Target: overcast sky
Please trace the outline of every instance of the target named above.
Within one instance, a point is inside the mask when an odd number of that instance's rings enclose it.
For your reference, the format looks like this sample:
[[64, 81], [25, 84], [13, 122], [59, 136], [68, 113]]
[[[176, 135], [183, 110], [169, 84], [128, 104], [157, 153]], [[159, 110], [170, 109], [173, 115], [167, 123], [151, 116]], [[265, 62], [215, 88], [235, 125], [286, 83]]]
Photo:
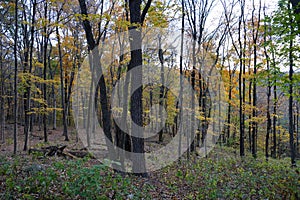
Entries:
[[[224, 9], [221, 3], [221, 0], [220, 0], [216, 0], [216, 3], [212, 10], [212, 11], [208, 18], [207, 23], [207, 28], [211, 28], [216, 26], [218, 23], [221, 16], [224, 11]], [[261, 0], [262, 6], [266, 5], [266, 12], [267, 14], [271, 14], [277, 7], [278, 1], [276, 0]], [[245, 13], [247, 13], [251, 14], [253, 5], [253, 1], [251, 0], [246, 0], [245, 3], [246, 1]], [[233, 0], [222, 0], [223, 1], [229, 6], [232, 1]], [[256, 9], [258, 9], [259, 4], [259, 0], [255, 0]], [[240, 6], [236, 5], [236, 12], [239, 12], [239, 7]]]

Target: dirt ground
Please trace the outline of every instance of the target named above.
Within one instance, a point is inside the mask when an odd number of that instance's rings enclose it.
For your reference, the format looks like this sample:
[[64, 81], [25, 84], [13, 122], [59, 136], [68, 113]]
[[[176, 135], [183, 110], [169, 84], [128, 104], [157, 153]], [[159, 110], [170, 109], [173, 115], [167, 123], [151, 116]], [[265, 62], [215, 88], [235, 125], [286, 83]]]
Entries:
[[[56, 130], [50, 129], [49, 128], [47, 132], [48, 134], [48, 142], [44, 144], [44, 132], [37, 127], [34, 127], [32, 132], [29, 137], [28, 145], [28, 149], [33, 148], [38, 148], [43, 145], [47, 146], [66, 145], [68, 150], [79, 150], [83, 148], [84, 147], [82, 143], [79, 138], [78, 143], [76, 140], [76, 129], [75, 129], [71, 127], [68, 128], [69, 141], [64, 141], [65, 137], [63, 135], [63, 131], [62, 127], [58, 127]], [[12, 125], [7, 125], [5, 129], [5, 142], [1, 141], [0, 144], [0, 154], [7, 154], [9, 155], [13, 153], [13, 148], [14, 144], [13, 139], [13, 125], [11, 124]], [[23, 151], [24, 147], [24, 127], [19, 125], [18, 124], [17, 143], [17, 148], [18, 154], [25, 154], [28, 152]]]

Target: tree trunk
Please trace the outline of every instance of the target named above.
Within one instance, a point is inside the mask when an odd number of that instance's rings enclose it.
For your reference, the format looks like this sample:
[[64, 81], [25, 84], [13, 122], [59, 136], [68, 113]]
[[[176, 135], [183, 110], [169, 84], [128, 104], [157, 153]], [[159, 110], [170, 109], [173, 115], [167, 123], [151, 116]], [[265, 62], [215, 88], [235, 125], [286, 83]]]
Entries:
[[265, 149], [265, 153], [266, 159], [268, 162], [269, 154], [269, 140], [272, 127], [271, 121], [270, 108], [271, 89], [270, 74], [269, 76], [270, 70], [270, 64], [269, 64], [267, 52], [265, 51], [266, 52], [267, 62], [268, 79], [267, 94], [267, 131], [266, 136]]
[[[65, 88], [63, 80], [64, 80], [63, 73], [63, 67], [62, 58], [63, 60], [61, 48], [61, 43], [60, 39], [58, 26], [56, 26], [56, 33], [58, 44], [59, 61], [60, 71], [61, 95], [61, 102], [62, 106], [63, 120], [62, 118], [63, 124], [63, 134], [65, 137], [65, 141], [69, 141], [68, 135], [67, 124], [67, 114], [65, 100]], [[59, 20], [59, 15], [57, 12], [57, 23]]]
[[17, 52], [18, 34], [18, 0], [15, 0], [15, 22], [14, 41], [14, 136], [13, 134], [14, 142], [14, 154], [18, 153], [17, 152], [17, 128], [18, 110], [18, 94], [17, 85], [18, 67], [18, 59]]
[[[29, 106], [27, 102], [29, 101], [30, 103], [30, 99], [28, 96], [28, 90], [30, 90], [29, 83], [30, 85], [30, 81], [28, 78], [26, 81], [27, 88], [26, 86], [23, 96], [23, 100], [24, 118], [24, 128], [23, 130], [25, 138], [24, 141], [24, 146], [23, 150], [26, 151], [27, 149], [28, 142], [29, 122], [29, 115], [30, 109], [27, 107]], [[29, 58], [29, 48], [30, 44], [27, 27], [27, 24], [23, 24], [25, 25], [22, 25], [23, 31], [24, 32], [23, 37], [24, 51], [23, 55], [24, 59], [23, 65], [23, 73], [25, 74], [29, 74], [28, 66]], [[26, 13], [24, 8], [23, 11], [23, 15], [24, 21], [27, 21], [27, 18]], [[22, 6], [25, 7], [25, 5]]]
[[[47, 78], [47, 54], [48, 40], [47, 25], [45, 25], [43, 29], [44, 34], [46, 34], [43, 37], [44, 41], [43, 52], [43, 63], [44, 61], [43, 78], [44, 81], [43, 86], [43, 96], [44, 100], [43, 111], [43, 126], [44, 138], [44, 142], [48, 142], [47, 125], [47, 86], [46, 82]], [[45, 21], [47, 19], [48, 5], [47, 1], [45, 2], [44, 13], [44, 17]]]
[[[27, 29], [28, 25], [26, 24], [22, 25], [24, 33], [23, 42], [24, 40], [24, 67], [23, 72], [29, 75], [32, 73], [32, 59], [33, 55], [34, 35], [34, 26], [35, 22], [36, 6], [36, 1], [34, 1], [32, 7], [32, 15], [30, 33], [30, 39], [28, 35], [29, 33]], [[23, 97], [24, 97], [23, 101], [24, 111], [24, 137], [25, 135], [24, 142], [24, 146], [23, 150], [26, 151], [28, 148], [28, 143], [30, 123], [30, 119], [31, 115], [28, 113], [32, 111], [30, 107], [31, 99], [30, 95], [31, 91], [31, 81], [29, 76], [27, 76], [28, 78], [26, 81], [26, 86]], [[27, 14], [25, 9], [23, 11], [24, 22], [25, 21], [27, 21]], [[27, 6], [23, 4], [23, 5], [24, 9], [26, 7]], [[29, 70], [28, 67], [28, 63], [29, 65]]]
[[[111, 128], [111, 112], [109, 109], [107, 93], [106, 84], [102, 71], [102, 69], [101, 65], [99, 66], [100, 55], [97, 47], [96, 44], [92, 30], [92, 28], [88, 19], [84, 19], [83, 22], [83, 27], [85, 31], [88, 45], [88, 48], [90, 52], [93, 56], [93, 62], [92, 66], [97, 66], [97, 70], [96, 74], [92, 74], [92, 80], [94, 76], [96, 77], [101, 75], [100, 80], [100, 99], [102, 115], [103, 127], [104, 133], [106, 137], [106, 142], [108, 149], [110, 158], [112, 161], [116, 161], [115, 158], [115, 150], [113, 146], [110, 144], [114, 141], [112, 139]], [[85, 0], [79, 0], [80, 7], [82, 15], [88, 16], [87, 11], [86, 3]], [[93, 71], [92, 68], [91, 71]]]
[[160, 88], [160, 97], [159, 95], [160, 100], [159, 115], [161, 128], [162, 128], [159, 132], [159, 142], [163, 142], [163, 128], [161, 127], [165, 127], [163, 125], [163, 115], [162, 117], [163, 110], [165, 103], [164, 104], [165, 100], [164, 101], [165, 97], [164, 80], [164, 62], [163, 51], [161, 45], [161, 35], [159, 35], [159, 49], [158, 56], [160, 61], [161, 67], [161, 84], [162, 84]]
[[4, 102], [5, 100], [3, 96], [4, 94], [4, 75], [3, 66], [3, 62], [2, 55], [3, 57], [2, 41], [2, 37], [0, 37], [0, 68], [1, 72], [0, 81], [0, 115], [0, 141], [1, 143], [5, 143], [5, 109], [4, 111], [5, 102]]
[[243, 52], [241, 38], [242, 19], [244, 16], [244, 0], [241, 5], [241, 15], [239, 21], [239, 27], [238, 32], [239, 30], [238, 38], [240, 51], [239, 49], [239, 63], [240, 67], [239, 78], [239, 109], [240, 127], [240, 155], [241, 157], [245, 156], [244, 141], [244, 124], [245, 126], [244, 117], [244, 80], [243, 75], [244, 71], [243, 69], [244, 63], [242, 57], [243, 59]]
[[[252, 117], [251, 113], [248, 117], [249, 123], [248, 137], [249, 143], [249, 152], [252, 152], [252, 132], [253, 122], [251, 122], [252, 118]], [[249, 100], [249, 105], [251, 109], [253, 103], [252, 102], [252, 88], [253, 80], [254, 79], [250, 78], [249, 83], [249, 92], [248, 96]], [[251, 69], [251, 59], [249, 59], [249, 65], [248, 69], [249, 77], [251, 77], [252, 70]], [[254, 93], [253, 94], [254, 96]]]
[[132, 165], [133, 171], [136, 175], [147, 176], [145, 163], [144, 150], [143, 125], [143, 118], [142, 95], [142, 45], [141, 28], [137, 26], [142, 24], [141, 15], [141, 0], [129, 0], [130, 20], [131, 25], [129, 35], [131, 54], [131, 58], [129, 66], [129, 70], [135, 69], [136, 74], [133, 76], [131, 76], [131, 89], [134, 85], [141, 86], [136, 90], [131, 92], [131, 102], [130, 111], [133, 123], [134, 123], [139, 127], [134, 129], [132, 124], [131, 128], [132, 140], [133, 153], [137, 153], [132, 155]]
[[[273, 131], [272, 129], [273, 137], [273, 144], [271, 154], [272, 158], [276, 158], [277, 141], [277, 127], [276, 129], [277, 123], [277, 100], [278, 102], [277, 95], [277, 85], [276, 87], [277, 82], [275, 78], [274, 82], [273, 91], [273, 102], [274, 100], [273, 107]], [[272, 56], [272, 63], [275, 64], [275, 58], [273, 53]]]
[[294, 23], [293, 19], [291, 15], [291, 11], [290, 4], [289, 5], [289, 11], [290, 35], [291, 35], [289, 47], [289, 110], [289, 130], [290, 144], [291, 158], [291, 162], [292, 166], [296, 166], [295, 155], [294, 135], [293, 112], [293, 67], [294, 63], [293, 46], [294, 41], [293, 40], [292, 35], [294, 34], [294, 30], [293, 23]]
[[296, 114], [296, 151], [299, 157], [299, 141], [300, 137], [299, 132], [299, 101], [297, 101]]
[[185, 18], [185, 7], [184, 0], [181, 0], [182, 11], [182, 15], [181, 22], [182, 20], [181, 29], [181, 35], [180, 54], [180, 82], [179, 101], [179, 106], [178, 104], [179, 110], [179, 122], [176, 121], [176, 123], [179, 123], [179, 137], [178, 152], [178, 156], [180, 159], [181, 155], [181, 145], [182, 141], [183, 125], [183, 85], [183, 61], [184, 43], [184, 36]]
[[56, 112], [57, 107], [57, 103], [56, 96], [54, 88], [54, 84], [52, 87], [53, 101], [54, 110], [53, 111], [53, 130], [56, 130], [57, 128], [57, 110]]
[[[269, 156], [269, 144], [270, 134], [272, 130], [272, 123], [270, 111], [270, 107], [271, 91], [272, 87], [271, 85], [271, 81], [270, 72], [271, 74], [270, 67], [270, 58], [268, 54], [268, 52], [266, 48], [266, 45], [264, 45], [264, 52], [265, 58], [267, 62], [267, 74], [268, 72], [267, 79], [267, 83], [268, 81], [267, 88], [267, 131], [266, 135], [265, 152], [266, 159], [268, 162]], [[267, 25], [265, 21], [264, 24], [264, 43], [267, 44]], [[265, 8], [264, 6], [264, 18], [266, 17]]]
[[254, 14], [255, 8], [255, 4], [254, 0], [253, 1], [253, 8], [252, 17], [253, 35], [254, 55], [254, 69], [253, 88], [253, 100], [252, 117], [254, 118], [253, 122], [252, 133], [252, 155], [255, 159], [257, 156], [257, 131], [258, 127], [257, 120], [257, 112], [256, 108], [257, 102], [257, 85], [256, 81], [257, 69], [257, 44], [258, 34], [260, 27], [260, 20], [261, 4], [261, 0], [259, 2], [258, 16], [257, 27], [253, 27], [255, 26], [254, 19], [255, 18]]
[[232, 79], [232, 73], [230, 67], [230, 63], [229, 65], [229, 90], [228, 94], [229, 93], [228, 97], [229, 99], [227, 115], [227, 119], [226, 134], [227, 146], [229, 143], [231, 122], [231, 113], [232, 107], [231, 103], [232, 99], [232, 90], [233, 86]]

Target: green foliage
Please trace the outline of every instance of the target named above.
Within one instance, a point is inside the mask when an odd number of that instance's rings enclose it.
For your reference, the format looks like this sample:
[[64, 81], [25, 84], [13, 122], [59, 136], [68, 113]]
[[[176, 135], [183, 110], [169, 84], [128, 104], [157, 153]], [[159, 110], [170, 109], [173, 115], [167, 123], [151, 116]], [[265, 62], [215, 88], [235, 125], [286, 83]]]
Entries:
[[176, 166], [166, 169], [169, 173], [169, 177], [175, 177], [165, 180], [171, 192], [176, 188], [181, 188], [185, 185], [185, 192], [188, 191], [185, 195], [190, 197], [192, 199], [295, 199], [299, 198], [300, 184], [299, 167], [292, 169], [289, 165], [289, 160], [285, 159], [281, 160], [274, 160], [272, 159], [266, 162], [263, 155], [259, 155], [260, 159], [256, 160], [249, 156], [241, 160], [232, 155], [229, 148], [224, 148], [227, 150], [221, 149], [222, 152], [217, 154], [213, 153], [209, 158], [199, 159], [186, 166]]
[[191, 161], [187, 161], [182, 158], [181, 163], [172, 165], [152, 174], [150, 178], [144, 179], [133, 176], [123, 176], [114, 172], [104, 164], [98, 163], [98, 161], [86, 159], [72, 160], [64, 160], [45, 158], [34, 159], [18, 157], [10, 158], [0, 157], [0, 199], [152, 199], [156, 197], [170, 199], [177, 198], [184, 199], [299, 199], [300, 183], [299, 167], [293, 168], [290, 167], [288, 158], [277, 160], [271, 159], [267, 162], [264, 158], [263, 154], [259, 152], [257, 160], [247, 156], [242, 160], [235, 156], [235, 149], [226, 147], [224, 148], [216, 147], [214, 151], [210, 154], [208, 158], [201, 158], [193, 157]]
[[[298, 66], [299, 58], [298, 54], [299, 50], [299, 42], [297, 42], [299, 39], [299, 28], [297, 29], [298, 24], [296, 19], [300, 16], [293, 12], [289, 1], [285, 0], [280, 0], [278, 9], [272, 13], [272, 17], [267, 16], [264, 20], [267, 27], [266, 28], [267, 40], [264, 44], [271, 58], [269, 58], [270, 64], [270, 70], [259, 74], [258, 79], [260, 84], [266, 86], [268, 81], [264, 77], [268, 76], [268, 80], [272, 86], [276, 85], [282, 91], [286, 94], [288, 93], [289, 85], [290, 81], [287, 74], [282, 71], [288, 71], [290, 65], [290, 61], [289, 54], [291, 53], [293, 59], [294, 71]], [[297, 87], [298, 81], [294, 75], [293, 85]], [[291, 49], [290, 47], [291, 41], [293, 45]]]
[[[132, 195], [134, 200], [144, 198], [147, 194], [147, 190], [142, 190], [136, 187], [129, 177], [124, 177], [111, 171], [105, 164], [97, 164], [90, 166], [89, 163], [89, 159], [53, 161], [51, 165], [47, 164], [29, 164], [33, 161], [36, 162], [36, 159], [31, 160], [23, 160], [23, 158], [15, 157], [14, 162], [8, 162], [5, 158], [1, 158], [0, 169], [0, 181], [4, 183], [0, 185], [0, 199], [112, 199], [125, 199], [128, 195]], [[43, 160], [47, 162], [47, 157]]]

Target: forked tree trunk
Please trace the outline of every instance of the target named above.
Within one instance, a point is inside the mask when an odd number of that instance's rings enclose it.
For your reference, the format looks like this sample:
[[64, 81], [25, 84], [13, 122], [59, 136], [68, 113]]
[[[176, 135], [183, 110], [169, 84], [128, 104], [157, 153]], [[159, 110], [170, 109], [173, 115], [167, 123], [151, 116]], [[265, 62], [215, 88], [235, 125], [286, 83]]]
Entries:
[[[109, 109], [106, 84], [102, 71], [102, 69], [101, 65], [99, 66], [100, 55], [97, 47], [89, 20], [86, 17], [83, 21], [83, 27], [85, 31], [89, 51], [93, 56], [93, 66], [97, 66], [97, 73], [91, 75], [97, 77], [97, 75], [101, 76], [99, 82], [100, 80], [100, 97], [101, 109], [104, 133], [106, 137], [106, 142], [111, 160], [116, 162], [115, 154], [115, 150], [113, 146], [109, 144], [113, 141], [111, 131], [111, 112]], [[88, 16], [86, 4], [85, 0], [78, 0], [80, 5], [81, 13], [82, 14], [86, 16]]]
[[132, 149], [134, 154], [132, 154], [132, 167], [133, 171], [136, 175], [147, 176], [146, 170], [144, 153], [143, 122], [143, 117], [142, 94], [142, 63], [142, 41], [141, 28], [137, 26], [142, 24], [141, 13], [141, 0], [129, 0], [130, 20], [131, 26], [129, 30], [129, 37], [131, 53], [131, 58], [129, 66], [129, 70], [135, 69], [135, 75], [131, 77], [131, 85], [135, 84], [140, 87], [136, 90], [131, 92], [131, 102], [130, 111], [132, 120], [139, 128], [131, 128], [132, 140]]

